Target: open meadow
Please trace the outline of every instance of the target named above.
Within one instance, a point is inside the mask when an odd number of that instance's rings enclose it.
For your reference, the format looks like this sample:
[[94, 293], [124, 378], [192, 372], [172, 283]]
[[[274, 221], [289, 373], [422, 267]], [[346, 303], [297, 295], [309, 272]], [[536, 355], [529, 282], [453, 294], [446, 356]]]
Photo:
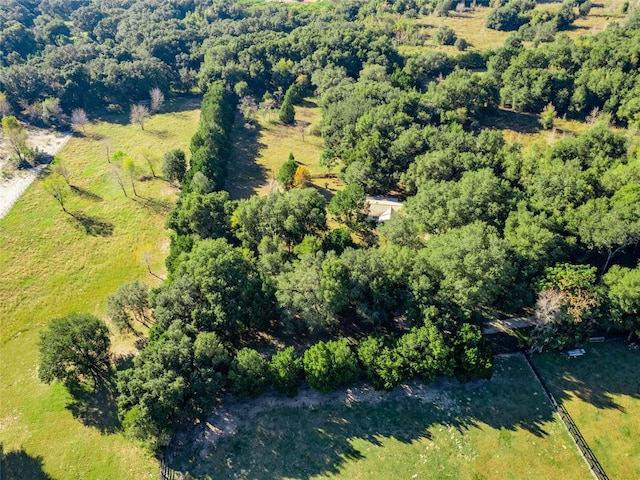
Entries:
[[[296, 126], [286, 126], [278, 121], [278, 113], [276, 109], [268, 115], [258, 113], [252, 127], [242, 126], [241, 118], [236, 118], [236, 127], [232, 133], [233, 148], [229, 163], [229, 174], [226, 188], [233, 199], [247, 198], [254, 194], [265, 195], [276, 189], [275, 179], [281, 166], [287, 161], [291, 152], [300, 164], [308, 168], [312, 176], [326, 174], [326, 169], [317, 165], [323, 148], [323, 139], [318, 135], [311, 134], [314, 130], [319, 131], [322, 114], [316, 99], [308, 98], [295, 107], [296, 117]], [[335, 190], [341, 184], [335, 179], [318, 178], [312, 181], [326, 197], [331, 195], [324, 189], [325, 183], [329, 183], [329, 190]]]
[[[156, 478], [159, 464], [152, 456], [119, 433], [119, 426], [110, 395], [104, 395], [100, 401], [78, 405], [61, 384], [45, 385], [37, 379], [39, 330], [51, 319], [75, 311], [104, 315], [106, 297], [124, 282], [139, 279], [156, 285], [164, 274], [164, 261], [168, 248], [168, 238], [164, 226], [167, 211], [174, 200], [177, 190], [160, 178], [154, 178], [143, 154], [156, 162], [154, 170], [159, 175], [161, 155], [170, 148], [187, 149], [199, 118], [199, 97], [168, 102], [166, 113], [153, 115], [145, 124], [145, 129], [128, 124], [128, 115], [112, 115], [88, 125], [85, 133], [72, 138], [59, 154], [68, 171], [71, 190], [66, 205], [68, 215], [42, 186], [47, 172], [34, 182], [0, 224], [0, 315], [2, 327], [0, 333], [0, 442], [6, 455], [5, 473], [11, 478], [100, 479], [131, 479]], [[118, 149], [134, 157], [137, 169], [134, 179], [137, 196], [133, 194], [130, 178], [122, 174], [126, 198], [106, 157]], [[115, 354], [126, 353], [131, 347], [131, 339], [114, 338]]]
[[517, 354], [497, 358], [494, 379], [463, 384], [449, 379], [441, 379], [428, 386], [408, 385], [387, 394], [355, 388], [325, 396], [305, 389], [294, 399], [262, 399], [241, 403], [224, 401], [218, 413], [203, 426], [178, 437], [181, 447], [171, 450], [171, 466], [198, 479], [294, 479], [348, 478], [353, 479], [429, 478], [474, 479], [538, 479], [543, 478], [584, 479], [589, 477], [589, 471], [561, 422], [551, 407], [522, 356]]
[[[448, 26], [455, 32], [457, 37], [465, 39], [469, 44], [468, 50], [484, 51], [501, 47], [512, 32], [500, 31], [487, 28], [486, 23], [487, 17], [492, 9], [488, 7], [479, 6], [462, 12], [452, 11], [445, 17], [439, 17], [434, 14], [427, 16], [420, 16], [416, 22], [416, 26], [422, 34], [426, 34], [428, 37], [422, 46], [401, 46], [402, 53], [414, 53], [426, 49], [440, 50], [450, 55], [456, 55], [460, 51], [454, 46], [444, 46], [437, 43], [434, 38], [436, 31], [443, 26]], [[595, 2], [587, 16], [576, 19], [569, 30], [565, 32], [558, 32], [558, 35], [565, 33], [572, 38], [591, 35], [604, 30], [611, 21], [623, 21], [625, 17], [621, 12], [623, 2], [619, 0], [609, 0], [602, 2]], [[536, 4], [535, 11], [547, 10], [556, 11], [560, 8], [560, 2], [541, 2]]]
[[599, 344], [593, 344], [586, 347], [587, 353], [584, 357], [569, 360], [565, 357], [558, 354], [550, 353], [533, 357], [535, 363], [558, 402], [563, 404], [572, 417], [588, 444], [611, 479], [630, 479], [640, 478], [640, 398], [640, 376], [637, 369], [640, 364], [640, 351], [629, 348], [625, 342], [617, 341], [609, 341]]

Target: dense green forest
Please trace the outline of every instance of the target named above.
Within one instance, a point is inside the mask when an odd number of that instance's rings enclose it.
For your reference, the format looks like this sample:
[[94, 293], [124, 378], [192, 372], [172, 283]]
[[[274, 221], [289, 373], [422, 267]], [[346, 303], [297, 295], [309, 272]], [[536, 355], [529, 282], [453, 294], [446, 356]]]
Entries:
[[[571, 347], [598, 328], [640, 334], [640, 149], [636, 138], [640, 120], [640, 12], [632, 10], [626, 20], [590, 37], [573, 40], [562, 33], [585, 4], [562, 3], [565, 16], [521, 19], [530, 7], [514, 0], [493, 11], [489, 27], [516, 30], [501, 49], [463, 51], [453, 56], [427, 49], [405, 55], [401, 47], [416, 44], [415, 38], [397, 34], [416, 16], [435, 11], [446, 14], [454, 2], [390, 1], [348, 1], [290, 5], [195, 0], [13, 1], [0, 5], [0, 87], [3, 115], [14, 113], [35, 122], [58, 124], [76, 108], [122, 110], [147, 99], [151, 87], [175, 96], [198, 89], [204, 93], [199, 127], [188, 153], [173, 150], [165, 155], [165, 175], [182, 187], [165, 225], [172, 230], [167, 279], [150, 293], [142, 283], [125, 284], [109, 298], [109, 317], [121, 330], [136, 329], [138, 323], [152, 324], [146, 346], [117, 378], [119, 412], [126, 430], [157, 448], [165, 445], [179, 422], [205, 418], [223, 387], [240, 396], [258, 396], [269, 384], [283, 394], [294, 395], [301, 380], [324, 392], [366, 377], [378, 388], [389, 390], [408, 378], [454, 375], [462, 381], [492, 376], [492, 353], [481, 331], [486, 318], [499, 312], [513, 314], [533, 308], [539, 323], [529, 339], [536, 350]], [[292, 106], [315, 94], [322, 109], [323, 160], [338, 158], [345, 187], [329, 201], [315, 188], [285, 188], [273, 194], [232, 201], [224, 188], [228, 170], [234, 168], [230, 137], [240, 105], [279, 110], [282, 123], [292, 123]], [[589, 121], [585, 133], [527, 146], [507, 143], [500, 131], [484, 127], [500, 107], [540, 115], [542, 128], [552, 129], [557, 116]], [[366, 219], [365, 194], [402, 196], [405, 207], [379, 228]], [[550, 35], [537, 42], [528, 25], [555, 22]], [[284, 350], [257, 341], [264, 332], [281, 340]], [[59, 102], [60, 115], [42, 115], [51, 103]], [[515, 10], [516, 28], [503, 26]], [[328, 212], [342, 227], [329, 229]]]
[[[248, 6], [232, 1], [107, 1], [75, 0], [70, 2], [11, 0], [0, 6], [0, 89], [4, 94], [5, 107], [37, 116], [38, 110], [27, 107], [50, 98], [58, 99], [63, 110], [107, 106], [116, 109], [147, 98], [150, 87], [179, 93], [198, 87], [205, 89], [210, 82], [219, 79], [240, 92], [260, 98], [266, 92], [285, 91], [298, 76], [304, 75], [318, 93], [334, 85], [368, 76], [380, 80], [382, 75], [397, 89], [425, 91], [431, 81], [456, 69], [481, 68], [488, 64], [489, 74], [483, 82], [489, 96], [471, 105], [461, 98], [455, 108], [466, 108], [469, 116], [500, 102], [517, 110], [538, 113], [550, 102], [558, 113], [584, 118], [596, 108], [611, 115], [614, 121], [624, 125], [635, 120], [640, 112], [638, 78], [638, 14], [633, 14], [624, 25], [615, 25], [587, 40], [574, 41], [560, 35], [555, 42], [524, 49], [521, 41], [532, 40], [530, 31], [522, 28], [498, 51], [462, 53], [452, 58], [432, 51], [404, 57], [398, 53], [398, 46], [419, 44], [419, 36], [404, 34], [410, 28], [398, 18], [412, 18], [437, 8], [452, 9], [453, 2], [431, 4], [420, 0], [328, 3], [321, 2], [306, 6], [282, 6], [274, 4]], [[439, 107], [446, 92], [434, 92], [428, 114]], [[562, 7], [577, 15], [577, 4], [564, 2]], [[526, 8], [512, 1], [497, 9]], [[538, 27], [543, 20], [529, 19]], [[462, 87], [463, 78], [454, 83]]]

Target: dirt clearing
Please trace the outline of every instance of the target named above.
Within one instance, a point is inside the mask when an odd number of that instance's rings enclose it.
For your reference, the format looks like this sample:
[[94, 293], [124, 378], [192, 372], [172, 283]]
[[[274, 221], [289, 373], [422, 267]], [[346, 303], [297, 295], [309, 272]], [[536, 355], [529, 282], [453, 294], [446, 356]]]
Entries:
[[[28, 169], [18, 169], [10, 161], [10, 152], [8, 142], [4, 136], [0, 136], [0, 220], [8, 213], [13, 205], [38, 175], [48, 165], [44, 163]], [[54, 157], [64, 146], [71, 137], [70, 133], [63, 134], [50, 132], [46, 130], [34, 129], [29, 128], [27, 132], [27, 145], [39, 152], [43, 152], [50, 158]]]

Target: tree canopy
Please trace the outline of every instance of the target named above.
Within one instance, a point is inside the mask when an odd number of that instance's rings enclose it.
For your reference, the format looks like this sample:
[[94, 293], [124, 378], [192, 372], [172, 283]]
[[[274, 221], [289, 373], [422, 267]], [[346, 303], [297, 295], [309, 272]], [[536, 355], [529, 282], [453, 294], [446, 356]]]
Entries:
[[70, 384], [89, 380], [94, 386], [104, 381], [108, 378], [111, 368], [109, 331], [104, 322], [90, 314], [72, 313], [65, 317], [51, 320], [46, 329], [41, 332], [39, 341], [40, 357], [38, 375], [41, 380], [47, 383], [57, 380]]

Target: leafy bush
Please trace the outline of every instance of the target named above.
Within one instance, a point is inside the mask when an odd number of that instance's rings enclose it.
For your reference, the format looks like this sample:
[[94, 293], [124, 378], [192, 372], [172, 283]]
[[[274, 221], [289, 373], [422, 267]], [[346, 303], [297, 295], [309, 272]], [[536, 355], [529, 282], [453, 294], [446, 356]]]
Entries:
[[115, 293], [107, 296], [107, 314], [114, 323], [120, 332], [133, 330], [132, 322], [136, 321], [148, 326], [149, 322], [147, 315], [147, 311], [150, 307], [149, 302], [149, 293], [147, 285], [138, 280], [134, 280], [133, 282], [122, 284]]
[[454, 356], [456, 363], [454, 370], [456, 377], [461, 381], [467, 381], [474, 377], [486, 379], [491, 378], [493, 371], [493, 356], [489, 344], [483, 337], [480, 328], [475, 325], [469, 323], [465, 323], [456, 334], [454, 340]]
[[352, 248], [356, 246], [347, 227], [343, 227], [336, 229], [332, 229], [323, 240], [323, 244], [322, 246], [323, 250], [327, 252], [333, 250], [338, 256], [347, 248], [351, 247]]
[[449, 27], [443, 24], [436, 32], [434, 38], [436, 42], [440, 45], [452, 45], [456, 42], [457, 38], [456, 33]]
[[408, 377], [419, 376], [428, 381], [441, 373], [447, 375], [452, 373], [451, 364], [451, 350], [445, 343], [442, 335], [434, 325], [429, 324], [424, 326], [414, 328], [409, 332], [400, 337], [398, 341], [397, 348], [398, 354], [403, 358], [403, 366], [405, 373]]
[[[485, 56], [479, 52], [475, 51], [471, 51], [458, 54], [454, 59], [457, 66], [461, 69], [471, 70], [478, 69], [485, 69], [487, 66], [487, 60]], [[458, 40], [464, 40], [463, 38]]]
[[469, 43], [463, 38], [460, 37], [455, 41], [454, 46], [460, 51], [464, 51], [469, 47]]
[[237, 352], [236, 358], [232, 361], [229, 373], [229, 381], [232, 392], [239, 397], [249, 397], [254, 398], [259, 396], [264, 390], [268, 382], [268, 366], [267, 362], [256, 350], [248, 348], [243, 348]]
[[556, 111], [553, 105], [550, 103], [543, 109], [540, 120], [543, 130], [550, 130], [553, 128], [556, 116]]
[[192, 371], [189, 377], [189, 383], [191, 387], [190, 398], [191, 406], [196, 410], [205, 411], [214, 404], [216, 395], [225, 385], [231, 361], [231, 357], [218, 335], [214, 332], [202, 332], [197, 335], [193, 345], [193, 364]]
[[181, 182], [184, 178], [186, 171], [186, 161], [185, 152], [180, 149], [173, 149], [168, 151], [163, 155], [162, 172], [165, 179], [171, 182], [176, 181], [176, 180]]
[[578, 10], [581, 17], [587, 17], [593, 5], [591, 1], [592, 0], [587, 0], [586, 2], [579, 4]]
[[336, 389], [342, 385], [352, 383], [358, 379], [360, 372], [356, 357], [347, 342], [346, 338], [341, 339], [325, 343], [321, 341], [307, 350], [304, 355], [304, 368], [305, 374], [310, 386], [325, 393]]
[[278, 392], [293, 398], [297, 393], [298, 385], [303, 375], [303, 360], [295, 353], [294, 348], [290, 346], [278, 352], [272, 356], [269, 365], [271, 383]]
[[491, 29], [505, 31], [511, 31], [518, 30], [519, 27], [525, 24], [529, 21], [528, 17], [521, 14], [535, 7], [535, 3], [528, 0], [513, 0], [491, 11], [487, 17], [486, 26]]
[[291, 188], [294, 182], [296, 172], [299, 165], [291, 152], [287, 161], [283, 164], [278, 172], [277, 177], [278, 182], [286, 189]]
[[311, 175], [309, 170], [306, 166], [298, 166], [295, 172], [293, 182], [293, 186], [296, 188], [304, 188], [308, 186], [311, 182]]
[[382, 338], [373, 336], [369, 336], [362, 341], [357, 349], [358, 357], [368, 378], [376, 389], [392, 390], [396, 386], [403, 380], [402, 363], [402, 359], [395, 349], [385, 345]]

